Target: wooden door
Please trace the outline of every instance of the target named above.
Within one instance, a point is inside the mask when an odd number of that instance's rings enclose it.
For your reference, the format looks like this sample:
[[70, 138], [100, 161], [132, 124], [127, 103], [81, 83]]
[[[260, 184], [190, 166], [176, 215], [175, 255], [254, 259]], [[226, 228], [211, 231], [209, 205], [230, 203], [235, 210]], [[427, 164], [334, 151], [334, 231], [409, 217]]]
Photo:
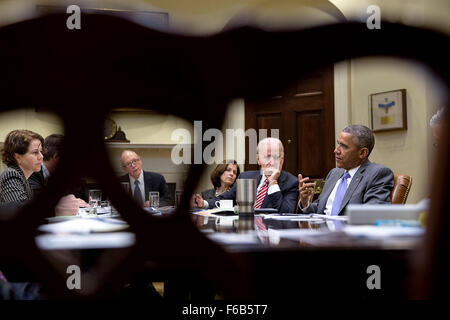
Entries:
[[[270, 129], [279, 129], [279, 137], [285, 147], [285, 155], [284, 170], [296, 175], [300, 173], [311, 178], [324, 178], [335, 165], [335, 161], [333, 152], [335, 144], [334, 121], [334, 98], [333, 65], [306, 76], [276, 96], [264, 101], [245, 101], [245, 122], [246, 130], [250, 128], [258, 129], [268, 129], [268, 136], [272, 135]], [[245, 170], [258, 170], [258, 165], [250, 164], [246, 161]], [[247, 142], [246, 153], [246, 160], [250, 152], [256, 152], [248, 149]]]

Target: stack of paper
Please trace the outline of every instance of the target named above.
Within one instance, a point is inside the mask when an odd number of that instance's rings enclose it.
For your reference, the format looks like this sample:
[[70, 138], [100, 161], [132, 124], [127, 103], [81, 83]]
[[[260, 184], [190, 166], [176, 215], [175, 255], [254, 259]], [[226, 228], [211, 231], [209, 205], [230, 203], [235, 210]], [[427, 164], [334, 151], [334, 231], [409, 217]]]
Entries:
[[127, 223], [121, 220], [109, 218], [98, 218], [83, 218], [73, 219], [61, 222], [42, 225], [38, 227], [38, 230], [45, 232], [54, 233], [82, 233], [84, 234], [94, 232], [111, 232], [123, 230], [129, 227]]
[[135, 243], [135, 236], [133, 233], [125, 232], [116, 232], [114, 233], [86, 234], [48, 234], [37, 236], [35, 239], [36, 245], [43, 250], [60, 250], [83, 249], [94, 249], [117, 248], [123, 248], [133, 246]]
[[255, 244], [259, 243], [258, 239], [255, 232], [249, 232], [247, 233], [242, 234], [232, 233], [216, 233], [208, 234], [208, 238], [216, 242], [227, 245], [236, 244]]
[[262, 214], [261, 216], [265, 219], [283, 220], [294, 221], [304, 221], [315, 222], [324, 220], [347, 221], [348, 217], [344, 216], [334, 216], [319, 214], [270, 214], [266, 215]]

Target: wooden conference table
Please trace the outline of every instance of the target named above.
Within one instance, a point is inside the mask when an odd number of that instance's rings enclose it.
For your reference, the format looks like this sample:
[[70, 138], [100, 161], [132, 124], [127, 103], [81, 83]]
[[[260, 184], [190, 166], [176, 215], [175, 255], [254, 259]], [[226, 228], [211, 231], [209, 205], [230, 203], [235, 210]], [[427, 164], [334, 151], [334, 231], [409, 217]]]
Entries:
[[[345, 221], [331, 221], [303, 216], [256, 215], [248, 216], [193, 213], [191, 217], [192, 221], [205, 236], [220, 246], [236, 264], [245, 264], [250, 273], [254, 298], [285, 300], [323, 296], [361, 300], [375, 298], [404, 298], [408, 290], [407, 283], [410, 272], [411, 258], [422, 238], [420, 234], [393, 234], [379, 229], [375, 234], [366, 227], [355, 227], [347, 226]], [[65, 240], [59, 243], [44, 237], [64, 239], [70, 235], [52, 234], [42, 233], [37, 239], [38, 246], [42, 251], [50, 253], [52, 257], [60, 256], [62, 251], [76, 252], [80, 264], [90, 264], [98, 252], [108, 250], [126, 250], [134, 245], [133, 234], [127, 230], [127, 224], [120, 220], [100, 215], [89, 222], [105, 220], [108, 227], [93, 233], [89, 231], [71, 235], [75, 238]], [[192, 271], [176, 265], [166, 265], [148, 261], [142, 266], [139, 277], [166, 282], [165, 296], [170, 299], [185, 299], [189, 296], [194, 297], [193, 292], [197, 292], [198, 300], [211, 297], [207, 282], [193, 275]], [[370, 266], [377, 266], [381, 272], [381, 289], [369, 289], [367, 282], [371, 275]], [[171, 208], [166, 208], [163, 215], [171, 213]], [[83, 242], [82, 237], [94, 239]], [[99, 242], [98, 236], [105, 238]]]

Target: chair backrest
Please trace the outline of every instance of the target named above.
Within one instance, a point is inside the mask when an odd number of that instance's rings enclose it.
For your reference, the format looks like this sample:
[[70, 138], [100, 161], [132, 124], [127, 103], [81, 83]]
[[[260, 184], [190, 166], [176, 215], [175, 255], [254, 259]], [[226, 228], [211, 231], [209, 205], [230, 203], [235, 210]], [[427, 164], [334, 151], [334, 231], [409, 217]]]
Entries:
[[167, 197], [168, 202], [167, 205], [175, 206], [175, 197], [176, 187], [176, 183], [167, 183], [168, 189], [168, 193]]
[[392, 204], [405, 204], [411, 187], [412, 181], [412, 177], [407, 175], [398, 174], [394, 174], [394, 185], [391, 194], [391, 200]]

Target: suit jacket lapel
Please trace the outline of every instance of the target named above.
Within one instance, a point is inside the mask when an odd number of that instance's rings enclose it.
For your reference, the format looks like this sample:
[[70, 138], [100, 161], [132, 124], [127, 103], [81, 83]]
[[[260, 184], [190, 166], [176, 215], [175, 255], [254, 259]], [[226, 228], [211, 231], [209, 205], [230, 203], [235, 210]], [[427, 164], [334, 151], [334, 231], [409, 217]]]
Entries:
[[257, 188], [260, 182], [261, 182], [262, 176], [259, 171], [258, 173], [257, 171], [257, 174], [255, 174], [256, 182], [256, 183]]
[[48, 179], [45, 178], [44, 175], [42, 168], [41, 171], [38, 172], [39, 177], [43, 185], [46, 186], [48, 182]]
[[339, 211], [338, 215], [340, 214], [343, 209], [348, 203], [353, 193], [363, 178], [363, 174], [367, 166], [370, 162], [369, 160], [366, 160], [361, 166], [355, 174], [350, 183], [346, 192]]
[[280, 176], [278, 180], [278, 183], [281, 191], [282, 187], [283, 185], [284, 187], [284, 182], [286, 178], [287, 175], [283, 172], [285, 171], [281, 171]]
[[129, 193], [130, 191], [130, 195], [132, 198], [133, 194], [133, 188], [131, 184], [131, 179], [128, 173], [127, 175], [127, 180], [129, 184], [130, 188]]
[[[148, 184], [147, 181], [148, 178], [145, 171], [143, 171], [143, 178], [145, 194], [144, 195], [145, 201], [148, 201], [149, 199], [149, 194], [151, 186], [151, 180]], [[161, 198], [161, 195], [160, 196]]]

